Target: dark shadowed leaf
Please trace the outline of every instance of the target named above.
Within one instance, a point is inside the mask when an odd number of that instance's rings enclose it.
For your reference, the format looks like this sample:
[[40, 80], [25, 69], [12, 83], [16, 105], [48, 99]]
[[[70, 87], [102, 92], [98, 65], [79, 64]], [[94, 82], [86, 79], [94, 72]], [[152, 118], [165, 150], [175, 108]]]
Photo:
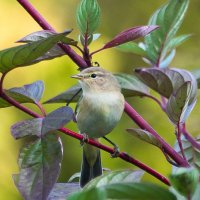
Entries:
[[192, 197], [194, 193], [197, 188], [199, 180], [199, 173], [197, 169], [192, 167], [188, 168], [179, 167], [181, 168], [177, 168], [169, 177], [170, 178], [170, 182], [172, 185], [178, 192], [186, 197], [190, 196], [191, 197]]
[[[68, 103], [69, 101], [73, 102], [77, 102], [80, 98], [82, 93], [82, 90], [80, 84], [77, 84], [73, 86], [66, 91], [50, 99], [43, 103]], [[79, 93], [77, 92], [80, 91]], [[76, 96], [74, 95], [77, 94]], [[73, 99], [71, 98], [74, 97]]]
[[17, 123], [11, 126], [11, 132], [14, 138], [17, 139], [27, 136], [35, 135], [39, 137], [41, 137], [41, 133], [42, 123], [43, 119], [41, 118], [34, 118], [36, 119], [27, 120], [20, 122]]
[[123, 52], [131, 53], [145, 57], [147, 56], [147, 54], [145, 50], [140, 47], [137, 43], [132, 42], [128, 42], [123, 44], [122, 44], [116, 47], [117, 49]]
[[64, 107], [61, 107], [56, 110], [55, 110], [47, 115], [43, 120], [42, 127], [42, 135], [43, 135], [51, 131], [57, 130], [58, 129], [62, 127], [67, 123], [73, 119], [73, 110], [71, 108], [67, 106], [62, 106]]
[[165, 71], [157, 68], [145, 68], [141, 69], [136, 69], [135, 72], [142, 81], [148, 86], [159, 93], [160, 94], [168, 98], [172, 94], [173, 90], [173, 86], [171, 81], [169, 77], [165, 74]]
[[188, 107], [188, 104], [190, 100], [191, 90], [191, 82], [185, 82], [182, 86], [175, 91], [173, 93], [170, 97], [167, 103], [166, 110], [166, 112], [170, 120], [175, 124], [177, 124], [181, 122], [184, 123], [188, 115], [187, 111]]
[[[189, 198], [185, 197], [179, 193], [177, 192], [179, 191], [177, 191], [173, 188], [171, 186], [170, 191], [174, 193], [172, 194], [175, 194], [178, 200], [189, 200], [187, 199]], [[191, 200], [199, 200], [200, 194], [200, 184], [198, 184], [197, 188], [192, 197], [191, 196]]]
[[[191, 144], [183, 135], [181, 138], [181, 140], [184, 152], [185, 155], [187, 160], [192, 166], [196, 167], [199, 171], [200, 173], [200, 151], [197, 149], [192, 145]], [[180, 155], [182, 155], [180, 149], [178, 142], [176, 140], [175, 149]], [[200, 136], [196, 137], [198, 138], [195, 138], [197, 142], [199, 142], [200, 144]]]
[[140, 182], [140, 181], [144, 174], [144, 171], [140, 170], [136, 171], [130, 170], [120, 170], [116, 171], [112, 171], [105, 174], [101, 176], [94, 179], [90, 182], [84, 187], [84, 190], [87, 190], [96, 187], [100, 187], [105, 186], [110, 184], [121, 183], [129, 183]]
[[147, 131], [140, 129], [132, 128], [128, 128], [130, 129], [126, 129], [128, 133], [129, 132], [132, 135], [146, 142], [156, 146], [160, 148], [162, 147], [162, 144], [151, 134]]
[[140, 26], [131, 28], [122, 32], [117, 35], [110, 41], [103, 46], [103, 49], [105, 49], [118, 46], [119, 45], [126, 43], [139, 38], [142, 37], [146, 36], [148, 34], [158, 28], [158, 26], [154, 25], [152, 26]]
[[37, 81], [31, 84], [24, 85], [23, 87], [19, 87], [13, 88], [7, 91], [8, 93], [12, 92], [11, 97], [13, 93], [14, 94], [17, 96], [19, 93], [19, 99], [21, 95], [22, 96], [26, 97], [30, 99], [34, 102], [36, 103], [39, 102], [43, 94], [44, 90], [44, 86], [43, 81]]
[[59, 200], [63, 199], [63, 200], [67, 198], [72, 192], [76, 192], [80, 190], [80, 186], [79, 183], [56, 183], [54, 186], [54, 187], [51, 192], [48, 198], [48, 200]]
[[166, 70], [165, 72], [172, 82], [173, 86], [174, 89], [172, 90], [176, 90], [182, 85], [186, 82], [190, 82], [191, 84], [191, 95], [189, 104], [196, 100], [197, 92], [197, 82], [195, 78], [192, 74], [192, 73], [186, 70], [182, 69], [173, 68], [169, 70]]
[[26, 44], [15, 47], [10, 48], [0, 51], [0, 72], [4, 73], [9, 71], [17, 67], [23, 66], [30, 65], [37, 62], [35, 60], [43, 55], [54, 46], [57, 42], [61, 41], [65, 37], [66, 33], [59, 33], [61, 34], [56, 34], [40, 40]]
[[22, 148], [20, 153], [18, 162], [20, 169], [20, 173], [14, 176], [15, 183], [17, 187], [24, 199], [29, 200], [42, 200], [47, 199], [48, 196], [57, 180], [60, 170], [61, 163], [62, 159], [62, 146], [60, 138], [56, 135], [52, 134], [48, 134], [42, 138], [38, 139], [34, 142]]
[[142, 96], [147, 95], [149, 94], [149, 90], [147, 86], [140, 81], [136, 76], [122, 73], [117, 73], [119, 74], [115, 74], [115, 76], [117, 79], [121, 87], [123, 95], [126, 97], [137, 96]]
[[145, 41], [148, 57], [148, 59], [153, 63], [151, 64], [158, 65], [159, 67], [160, 64], [171, 50], [177, 46], [185, 39], [185, 35], [175, 39], [174, 38], [177, 32], [181, 25], [188, 7], [189, 0], [170, 0], [169, 2], [156, 11], [150, 19], [149, 21], [149, 25], [158, 25], [160, 28], [152, 33], [153, 34], [148, 35], [145, 37]]
[[156, 91], [163, 96], [167, 98], [169, 98], [173, 91], [175, 91], [183, 85], [187, 81], [191, 82], [191, 94], [190, 98], [189, 105], [193, 104], [194, 101], [196, 101], [197, 91], [197, 83], [194, 76], [188, 71], [186, 70], [173, 68], [169, 69], [148, 68], [147, 68], [144, 68], [140, 69], [136, 69], [135, 71], [137, 75], [140, 79], [142, 81], [148, 86]]

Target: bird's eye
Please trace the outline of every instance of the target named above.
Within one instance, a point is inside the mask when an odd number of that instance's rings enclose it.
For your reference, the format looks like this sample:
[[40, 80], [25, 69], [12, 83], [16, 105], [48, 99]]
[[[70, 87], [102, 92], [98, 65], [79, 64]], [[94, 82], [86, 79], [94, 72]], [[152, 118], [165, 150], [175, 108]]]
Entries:
[[94, 74], [91, 74], [92, 79], [93, 78], [96, 78], [97, 75], [93, 73]]

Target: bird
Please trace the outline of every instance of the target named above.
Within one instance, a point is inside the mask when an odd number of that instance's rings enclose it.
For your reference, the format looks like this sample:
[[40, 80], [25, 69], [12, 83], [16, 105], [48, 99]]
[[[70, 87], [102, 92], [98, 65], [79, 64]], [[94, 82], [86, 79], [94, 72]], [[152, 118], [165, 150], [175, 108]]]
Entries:
[[[77, 110], [76, 119], [78, 128], [81, 134], [84, 134], [88, 137], [97, 141], [99, 138], [103, 137], [108, 134], [113, 130], [120, 120], [124, 109], [124, 105], [125, 101], [119, 84], [117, 80], [113, 74], [100, 67], [93, 67], [93, 66], [84, 69], [79, 73], [70, 77], [80, 80], [79, 81], [80, 85], [82, 89], [82, 96], [79, 101]], [[83, 146], [83, 152], [81, 169], [80, 182], [80, 186], [83, 187], [91, 180], [96, 177], [102, 175], [102, 169], [100, 151], [99, 149], [91, 145], [85, 143]]]

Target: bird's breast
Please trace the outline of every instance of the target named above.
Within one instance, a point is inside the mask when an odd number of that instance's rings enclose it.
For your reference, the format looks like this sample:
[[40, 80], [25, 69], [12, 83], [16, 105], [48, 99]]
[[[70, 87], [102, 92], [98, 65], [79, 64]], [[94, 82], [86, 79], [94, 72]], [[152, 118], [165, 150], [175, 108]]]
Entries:
[[120, 119], [124, 109], [124, 99], [123, 95], [119, 92], [110, 92], [108, 93], [102, 93], [83, 95], [83, 98], [82, 98], [77, 116], [77, 122], [79, 129], [82, 133], [86, 133], [89, 137], [94, 138], [98, 138], [104, 136], [110, 132], [112, 131], [112, 130], [117, 124]]

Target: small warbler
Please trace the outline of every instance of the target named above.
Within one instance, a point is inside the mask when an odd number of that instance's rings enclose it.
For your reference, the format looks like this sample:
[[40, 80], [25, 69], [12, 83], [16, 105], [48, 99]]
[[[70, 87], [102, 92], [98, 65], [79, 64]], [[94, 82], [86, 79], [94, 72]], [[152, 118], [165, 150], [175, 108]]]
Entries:
[[[121, 117], [124, 109], [124, 98], [117, 80], [111, 73], [99, 67], [90, 67], [83, 70], [78, 74], [71, 77], [78, 79], [82, 88], [82, 97], [78, 105], [78, 109], [76, 117], [77, 123], [79, 129], [81, 134], [86, 134], [90, 138], [97, 140], [101, 137], [103, 137], [112, 131], [117, 124]], [[81, 170], [80, 185], [82, 187], [92, 179], [102, 174], [101, 159], [100, 154], [100, 150], [97, 148], [88, 144], [83, 144], [83, 157]]]

